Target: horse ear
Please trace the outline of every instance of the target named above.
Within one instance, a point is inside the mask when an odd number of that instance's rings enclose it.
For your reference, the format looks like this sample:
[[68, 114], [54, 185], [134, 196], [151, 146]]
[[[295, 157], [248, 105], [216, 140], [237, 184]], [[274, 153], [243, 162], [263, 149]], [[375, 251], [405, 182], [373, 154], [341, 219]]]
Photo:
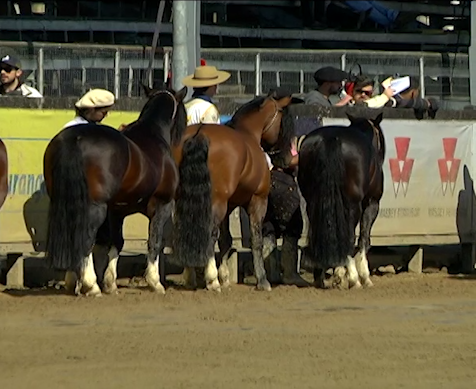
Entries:
[[188, 90], [188, 89], [185, 85], [181, 90], [176, 93], [175, 96], [178, 101], [178, 102], [182, 102], [185, 98], [187, 94]]
[[141, 85], [143, 89], [145, 94], [146, 94], [146, 97], [149, 97], [151, 95], [152, 89], [148, 86], [145, 84], [141, 82]]
[[270, 89], [267, 95], [267, 97], [269, 97], [275, 99], [277, 98], [277, 91], [274, 89]]
[[372, 121], [374, 124], [378, 126], [382, 122], [383, 118], [383, 112], [381, 113], [373, 120]]

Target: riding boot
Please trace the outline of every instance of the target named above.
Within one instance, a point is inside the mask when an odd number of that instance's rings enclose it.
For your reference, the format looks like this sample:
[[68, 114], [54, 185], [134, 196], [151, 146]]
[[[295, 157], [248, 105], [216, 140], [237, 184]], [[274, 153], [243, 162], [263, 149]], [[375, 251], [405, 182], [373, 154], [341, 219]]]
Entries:
[[268, 234], [263, 237], [263, 257], [268, 281], [273, 284], [277, 284], [280, 283], [280, 273], [279, 266], [278, 253], [276, 241], [276, 238], [274, 234]]
[[300, 287], [308, 287], [309, 283], [304, 280], [299, 274], [297, 270], [298, 262], [298, 238], [284, 235], [283, 242], [281, 252], [281, 264], [283, 272], [282, 282], [287, 285], [294, 285]]

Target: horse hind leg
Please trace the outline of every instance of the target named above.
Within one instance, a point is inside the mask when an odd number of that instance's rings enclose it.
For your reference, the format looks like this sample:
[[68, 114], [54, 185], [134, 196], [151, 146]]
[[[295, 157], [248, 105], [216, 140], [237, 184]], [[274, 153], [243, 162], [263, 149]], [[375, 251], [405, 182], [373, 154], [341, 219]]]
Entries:
[[213, 229], [211, 243], [209, 249], [208, 261], [206, 267], [205, 265], [204, 277], [206, 284], [206, 288], [212, 291], [221, 292], [221, 288], [220, 283], [218, 277], [218, 272], [216, 260], [215, 255], [215, 245], [218, 239], [219, 235], [219, 230], [217, 225]]
[[108, 261], [104, 274], [103, 285], [103, 291], [108, 294], [118, 294], [117, 281], [117, 266], [120, 254], [121, 251], [124, 245], [124, 240], [122, 230], [124, 217], [111, 213], [110, 214], [110, 226], [112, 245], [108, 251], [107, 255]]
[[163, 204], [158, 201], [155, 207], [155, 211], [149, 223], [149, 230], [147, 267], [145, 273], [145, 279], [150, 289], [160, 294], [165, 294], [165, 289], [161, 282], [160, 266], [161, 254], [163, 250], [163, 233], [165, 224], [171, 214], [172, 204], [170, 203]]
[[378, 200], [370, 199], [364, 210], [360, 223], [360, 235], [358, 245], [359, 248], [356, 257], [356, 267], [362, 283], [366, 287], [372, 287], [373, 283], [370, 279], [370, 272], [367, 254], [370, 248], [370, 241], [371, 229], [377, 217], [379, 210], [379, 204]]
[[106, 218], [107, 208], [107, 204], [95, 204], [90, 206], [89, 213], [90, 211], [90, 220], [91, 220], [88, 233], [89, 239], [85, 244], [85, 248], [88, 248], [89, 253], [83, 260], [79, 267], [78, 274], [79, 272], [77, 284], [75, 289], [78, 295], [80, 293], [89, 296], [101, 296], [101, 290], [99, 287], [95, 270], [92, 251], [98, 230]]
[[230, 285], [230, 273], [229, 269], [228, 264], [229, 257], [232, 246], [232, 237], [230, 232], [229, 223], [229, 217], [225, 217], [220, 226], [220, 232], [218, 240], [219, 251], [218, 256], [218, 277], [222, 287], [227, 289]]

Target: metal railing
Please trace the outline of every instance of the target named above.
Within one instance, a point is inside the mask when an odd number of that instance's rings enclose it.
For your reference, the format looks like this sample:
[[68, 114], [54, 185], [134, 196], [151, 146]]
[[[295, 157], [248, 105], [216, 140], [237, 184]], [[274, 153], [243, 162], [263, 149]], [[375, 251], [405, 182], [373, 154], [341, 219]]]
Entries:
[[[464, 104], [469, 104], [469, 60], [467, 54], [443, 54], [422, 52], [361, 51], [345, 50], [300, 50], [278, 49], [201, 49], [201, 55], [207, 62], [231, 73], [231, 79], [222, 89], [222, 93], [231, 94], [240, 97], [260, 94], [275, 86], [283, 86], [295, 93], [304, 93], [316, 87], [313, 78], [314, 71], [323, 66], [334, 66], [348, 71], [355, 62], [362, 66], [364, 73], [374, 78], [377, 84], [390, 75], [398, 74], [416, 76], [420, 81], [422, 96], [433, 96]], [[134, 97], [140, 94], [140, 85], [148, 65], [150, 47], [76, 44], [58, 44], [11, 42], [0, 42], [0, 54], [14, 52], [22, 61], [27, 74], [27, 81], [38, 89], [46, 96], [79, 96], [90, 88], [99, 87], [113, 91], [118, 98], [122, 96]], [[172, 58], [172, 47], [163, 47], [155, 55], [151, 80], [166, 80], [168, 75]]]

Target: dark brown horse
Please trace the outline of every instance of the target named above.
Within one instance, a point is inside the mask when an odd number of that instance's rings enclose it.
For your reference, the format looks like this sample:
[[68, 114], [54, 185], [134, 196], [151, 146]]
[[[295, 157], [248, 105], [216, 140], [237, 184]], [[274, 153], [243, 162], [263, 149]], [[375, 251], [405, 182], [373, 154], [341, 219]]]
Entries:
[[178, 144], [186, 127], [186, 115], [183, 102], [187, 89], [176, 92], [164, 88], [153, 91], [144, 86], [149, 99], [138, 119], [121, 132], [107, 126], [94, 124], [76, 125], [65, 129], [52, 139], [44, 154], [44, 175], [50, 202], [48, 221], [47, 253], [53, 268], [67, 270], [66, 283], [68, 289], [74, 289], [76, 294], [97, 295], [101, 293], [94, 268], [92, 250], [96, 240], [98, 244], [107, 245], [109, 249], [109, 262], [104, 275], [103, 291], [109, 293], [116, 291], [117, 261], [124, 242], [122, 232], [123, 220], [128, 214], [141, 213], [149, 218], [148, 259], [145, 278], [150, 288], [158, 292], [165, 292], [161, 282], [159, 255], [161, 251], [163, 226], [170, 214], [171, 205], [178, 183], [178, 170], [171, 154], [171, 146]]
[[4, 203], [8, 193], [8, 158], [7, 151], [5, 145], [1, 139], [0, 142], [0, 209]]
[[266, 277], [262, 252], [262, 224], [267, 208], [267, 199], [270, 187], [270, 173], [261, 144], [266, 149], [281, 153], [284, 165], [291, 160], [291, 140], [294, 133], [293, 121], [286, 108], [293, 101], [289, 93], [273, 91], [268, 96], [257, 98], [239, 109], [232, 119], [233, 128], [227, 126], [203, 124], [188, 127], [182, 142], [179, 146], [173, 148], [173, 154], [179, 166], [180, 180], [177, 192], [174, 219], [174, 260], [186, 269], [189, 284], [194, 284], [194, 268], [205, 267], [205, 279], [208, 290], [221, 291], [219, 277], [225, 287], [229, 284], [229, 272], [226, 259], [219, 259], [218, 272], [214, 252], [215, 245], [220, 234], [220, 249], [222, 253], [228, 250], [224, 247], [230, 239], [227, 226], [228, 216], [237, 206], [245, 207], [250, 219], [251, 242], [255, 273], [258, 290], [272, 290]]
[[[372, 286], [367, 258], [370, 242], [371, 230], [379, 211], [379, 203], [382, 197], [384, 184], [383, 166], [385, 155], [385, 141], [380, 125], [382, 118], [382, 113], [376, 119], [370, 120], [349, 116], [351, 123], [350, 127], [340, 126], [328, 126], [319, 128], [307, 135], [301, 145], [299, 160], [298, 182], [303, 196], [306, 201], [309, 226], [308, 249], [303, 257], [303, 263], [314, 269], [315, 282], [323, 288], [326, 269], [334, 268], [334, 281], [337, 286], [344, 286], [347, 271], [349, 287]], [[354, 259], [355, 229], [360, 221], [359, 251]]]

